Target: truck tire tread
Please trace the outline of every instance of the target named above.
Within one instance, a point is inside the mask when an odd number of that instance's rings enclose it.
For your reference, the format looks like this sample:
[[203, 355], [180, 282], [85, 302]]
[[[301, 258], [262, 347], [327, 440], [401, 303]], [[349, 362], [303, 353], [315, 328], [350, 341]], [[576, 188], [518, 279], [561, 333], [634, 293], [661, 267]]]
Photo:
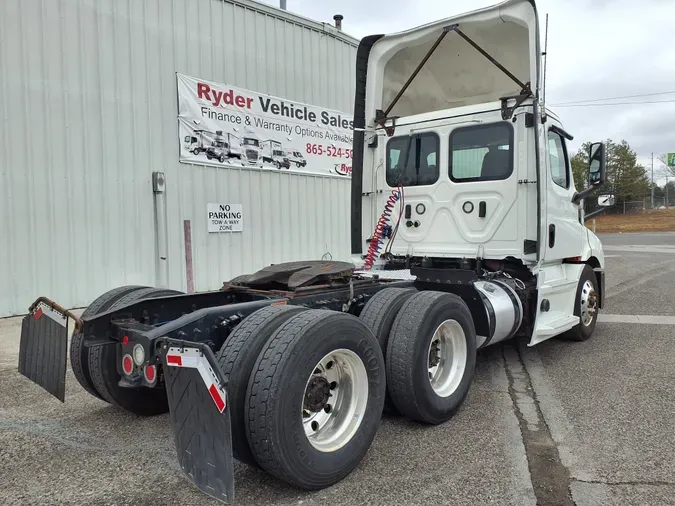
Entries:
[[[590, 339], [594, 331], [597, 321], [597, 313], [590, 325], [586, 328], [581, 322], [571, 329], [563, 333], [560, 337], [565, 340], [580, 342]], [[574, 311], [574, 315], [580, 317], [581, 310], [580, 303], [581, 289], [586, 281], [591, 281], [596, 291], [598, 290], [598, 284], [596, 275], [592, 267], [588, 265], [585, 265], [581, 273], [577, 289], [575, 293]]]
[[389, 333], [397, 312], [407, 299], [415, 293], [416, 289], [398, 288], [387, 288], [378, 292], [365, 305], [359, 316], [366, 325], [371, 329], [381, 346], [383, 354], [386, 354], [386, 350]]
[[[372, 333], [359, 319], [352, 315], [320, 309], [302, 312], [285, 322], [272, 336], [257, 359], [248, 385], [246, 429], [249, 444], [258, 465], [270, 474], [290, 484], [306, 490], [318, 490], [336, 483], [353, 471], [370, 447], [380, 422], [384, 400], [385, 383], [381, 351]], [[368, 356], [378, 358], [369, 373], [369, 401], [358, 431], [349, 442], [336, 453], [321, 453], [312, 448], [301, 427], [302, 434], [297, 440], [288, 435], [283, 440], [288, 404], [293, 395], [277, 395], [291, 387], [290, 382], [304, 385], [308, 379], [299, 375], [297, 366], [299, 362], [306, 364], [310, 354], [323, 347], [328, 348], [338, 343], [331, 344], [330, 339], [337, 340], [334, 334], [324, 339], [317, 339], [340, 327], [351, 330], [344, 339], [365, 339]], [[379, 377], [375, 371], [376, 366], [380, 370]], [[294, 444], [289, 444], [288, 439], [293, 439]], [[313, 346], [315, 351], [306, 351]]]
[[248, 445], [245, 427], [246, 407], [246, 395], [250, 376], [259, 354], [275, 330], [286, 321], [298, 313], [307, 309], [301, 306], [282, 305], [280, 306], [269, 306], [256, 311], [242, 321], [227, 338], [224, 345], [219, 351], [216, 357], [220, 367], [228, 382], [226, 387], [230, 408], [231, 425], [234, 457], [240, 461], [250, 465], [258, 466]]
[[[73, 332], [71, 339], [69, 352], [71, 368], [76, 379], [81, 386], [90, 394], [102, 400], [106, 401], [96, 389], [92, 380], [89, 368], [89, 349], [84, 346], [84, 335], [81, 333]], [[84, 318], [106, 311], [114, 304], [116, 300], [131, 292], [139, 290], [148, 287], [140, 285], [127, 285], [110, 290], [97, 298], [83, 311], [82, 316]]]
[[[432, 291], [421, 291], [410, 297], [403, 305], [392, 327], [387, 349], [386, 364], [388, 391], [395, 406], [399, 412], [410, 419], [424, 423], [437, 424], [445, 422], [453, 416], [462, 404], [469, 390], [475, 367], [476, 355], [476, 343], [474, 323], [469, 309], [461, 298], [451, 293]], [[435, 395], [429, 384], [426, 369], [421, 373], [420, 368], [425, 359], [433, 329], [424, 327], [442, 311], [446, 317], [454, 319], [463, 327], [467, 341], [467, 362], [463, 379], [456, 391], [447, 398], [441, 398]]]
[[[118, 382], [120, 378], [117, 368], [115, 346], [98, 346], [91, 349], [89, 356], [89, 367], [94, 385], [97, 390], [106, 401], [127, 411], [142, 416], [152, 416], [168, 412], [168, 400], [163, 385], [152, 388], [141, 387], [136, 389], [119, 387]], [[166, 296], [182, 293], [174, 290], [153, 288], [148, 288], [132, 292], [119, 299], [112, 304], [109, 310], [118, 308], [140, 299]]]
[[[367, 302], [359, 316], [362, 320], [371, 330], [380, 344], [382, 352], [385, 357], [390, 333], [395, 319], [402, 306], [417, 290], [413, 288], [387, 288], [378, 292]], [[385, 411], [391, 414], [396, 414], [397, 412], [388, 390], [385, 397]]]

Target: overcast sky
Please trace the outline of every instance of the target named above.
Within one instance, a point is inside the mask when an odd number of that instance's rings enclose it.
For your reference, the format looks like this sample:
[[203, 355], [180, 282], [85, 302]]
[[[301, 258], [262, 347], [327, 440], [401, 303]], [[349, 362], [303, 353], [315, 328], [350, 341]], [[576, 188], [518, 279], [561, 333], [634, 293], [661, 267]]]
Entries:
[[[549, 13], [547, 103], [561, 118], [567, 130], [576, 137], [571, 146], [574, 151], [584, 141], [596, 141], [610, 138], [616, 141], [627, 140], [643, 164], [650, 166], [652, 153], [675, 152], [675, 32], [675, 0], [538, 0], [538, 5], [543, 40], [545, 14]], [[495, 4], [499, 0], [343, 0], [337, 1], [287, 0], [288, 10], [319, 21], [332, 22], [334, 13], [344, 15], [343, 30], [357, 38], [376, 33], [392, 33], [464, 12]], [[575, 101], [663, 92], [674, 93], [613, 101], [620, 102], [670, 100], [674, 102], [636, 105], [560, 107], [554, 105]], [[278, 1], [266, 0], [271, 4], [278, 5]], [[656, 173], [659, 163], [655, 161]]]

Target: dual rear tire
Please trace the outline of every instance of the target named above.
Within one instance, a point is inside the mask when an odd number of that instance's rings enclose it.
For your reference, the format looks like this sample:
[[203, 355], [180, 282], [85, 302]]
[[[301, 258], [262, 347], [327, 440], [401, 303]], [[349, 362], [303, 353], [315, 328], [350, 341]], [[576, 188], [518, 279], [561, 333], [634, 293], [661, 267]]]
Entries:
[[370, 447], [380, 422], [387, 392], [392, 407], [411, 419], [430, 424], [442, 423], [452, 417], [467, 396], [475, 366], [475, 331], [469, 310], [461, 299], [451, 294], [400, 289], [386, 289], [374, 296], [361, 313], [360, 318], [344, 313], [291, 306], [271, 306], [257, 311], [245, 319], [232, 333], [216, 357], [227, 380], [234, 457], [241, 461], [261, 468], [270, 474], [292, 485], [309, 490], [321, 489], [340, 481], [356, 467]]
[[447, 421], [455, 414], [468, 394], [473, 377], [476, 360], [476, 340], [474, 323], [469, 309], [461, 298], [453, 294], [431, 291], [416, 292], [412, 289], [387, 288], [373, 296], [362, 311], [360, 317], [376, 335], [386, 358], [387, 402], [391, 410], [418, 422], [437, 424]]
[[370, 447], [380, 422], [384, 402], [385, 386], [384, 358], [379, 344], [370, 330], [355, 316], [344, 313], [290, 306], [271, 306], [257, 311], [244, 320], [233, 332], [217, 355], [217, 360], [228, 381], [227, 389], [229, 401], [234, 456], [241, 461], [260, 467], [272, 475], [292, 485], [309, 490], [321, 489], [338, 482], [353, 471]]
[[[139, 416], [153, 416], [168, 412], [168, 404], [166, 392], [162, 384], [152, 388], [123, 388], [118, 385], [121, 378], [117, 365], [118, 360], [116, 346], [85, 347], [83, 333], [74, 333], [71, 340], [70, 351], [71, 368], [79, 384], [90, 394], [102, 400]], [[174, 295], [182, 293], [174, 290], [160, 289], [145, 286], [131, 285], [110, 290], [93, 301], [85, 310], [81, 316], [86, 317], [113, 310], [143, 299]]]

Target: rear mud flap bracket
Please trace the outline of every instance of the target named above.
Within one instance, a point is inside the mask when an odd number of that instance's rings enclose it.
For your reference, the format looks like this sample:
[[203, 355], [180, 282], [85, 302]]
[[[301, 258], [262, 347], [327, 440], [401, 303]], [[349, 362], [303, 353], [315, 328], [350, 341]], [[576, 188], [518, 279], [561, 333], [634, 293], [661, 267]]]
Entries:
[[226, 503], [231, 503], [234, 498], [234, 464], [232, 450], [230, 411], [225, 389], [226, 382], [212, 351], [207, 345], [165, 338], [158, 340], [170, 410], [170, 416], [179, 463], [186, 477], [198, 488], [209, 496]]

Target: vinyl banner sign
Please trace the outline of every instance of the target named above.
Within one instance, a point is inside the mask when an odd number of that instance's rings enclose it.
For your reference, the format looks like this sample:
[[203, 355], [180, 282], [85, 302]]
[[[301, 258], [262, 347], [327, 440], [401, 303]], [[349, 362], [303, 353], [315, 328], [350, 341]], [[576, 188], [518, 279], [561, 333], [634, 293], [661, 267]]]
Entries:
[[180, 161], [184, 163], [204, 164], [222, 167], [245, 167], [284, 172], [294, 172], [347, 177], [351, 176], [353, 129], [353, 115], [293, 101], [219, 83], [211, 82], [177, 73], [179, 119]]

